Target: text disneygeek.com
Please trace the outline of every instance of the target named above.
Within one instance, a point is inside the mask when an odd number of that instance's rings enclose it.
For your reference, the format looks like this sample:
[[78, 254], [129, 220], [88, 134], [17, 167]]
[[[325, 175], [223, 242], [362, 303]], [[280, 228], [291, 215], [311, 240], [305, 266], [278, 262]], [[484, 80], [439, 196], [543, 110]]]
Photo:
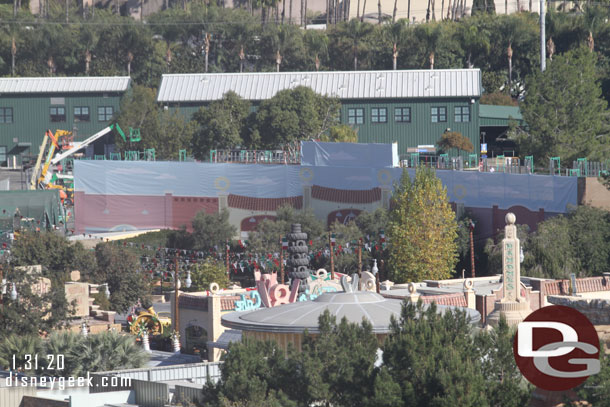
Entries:
[[9, 376], [5, 378], [5, 383], [7, 387], [46, 387], [52, 389], [65, 390], [66, 388], [81, 387], [89, 386], [93, 388], [116, 387], [131, 387], [131, 378], [114, 376], [100, 376], [95, 379], [88, 372], [86, 377], [62, 377], [30, 376], [14, 375], [12, 371]]

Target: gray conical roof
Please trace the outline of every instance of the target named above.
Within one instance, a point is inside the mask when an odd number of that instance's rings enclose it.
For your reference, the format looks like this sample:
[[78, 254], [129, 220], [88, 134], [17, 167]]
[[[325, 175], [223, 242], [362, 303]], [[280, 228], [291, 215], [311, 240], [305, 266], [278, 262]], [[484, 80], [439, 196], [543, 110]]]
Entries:
[[[389, 332], [390, 319], [393, 314], [399, 320], [402, 300], [388, 299], [374, 292], [359, 291], [353, 292], [326, 293], [311, 301], [297, 302], [270, 308], [262, 308], [254, 311], [238, 312], [227, 314], [222, 317], [222, 324], [229, 328], [251, 331], [291, 333], [301, 333], [306, 329], [313, 334], [318, 332], [318, 318], [326, 309], [340, 321], [344, 316], [351, 323], [361, 323], [363, 319], [368, 320], [373, 327], [373, 332], [380, 334]], [[481, 315], [475, 310], [464, 308], [472, 324], [478, 323]], [[443, 313], [456, 307], [438, 305], [438, 312]]]

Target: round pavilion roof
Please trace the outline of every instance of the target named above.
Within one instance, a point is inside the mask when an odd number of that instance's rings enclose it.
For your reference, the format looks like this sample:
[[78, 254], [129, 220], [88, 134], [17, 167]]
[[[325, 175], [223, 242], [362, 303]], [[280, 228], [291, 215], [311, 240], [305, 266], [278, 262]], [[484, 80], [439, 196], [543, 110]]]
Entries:
[[[318, 333], [318, 318], [326, 309], [340, 321], [345, 316], [349, 322], [360, 324], [364, 318], [372, 324], [374, 333], [380, 334], [389, 333], [390, 319], [393, 314], [399, 320], [401, 309], [402, 300], [385, 298], [377, 293], [364, 291], [350, 292], [326, 293], [321, 295], [312, 301], [297, 302], [271, 308], [263, 308], [251, 311], [229, 313], [222, 316], [222, 324], [226, 327], [248, 331], [287, 333], [301, 333], [306, 329], [311, 333]], [[467, 314], [471, 324], [479, 323], [481, 317], [478, 311], [466, 308], [437, 305], [438, 312], [442, 313], [455, 308], [463, 309]], [[425, 303], [424, 307], [429, 307]]]

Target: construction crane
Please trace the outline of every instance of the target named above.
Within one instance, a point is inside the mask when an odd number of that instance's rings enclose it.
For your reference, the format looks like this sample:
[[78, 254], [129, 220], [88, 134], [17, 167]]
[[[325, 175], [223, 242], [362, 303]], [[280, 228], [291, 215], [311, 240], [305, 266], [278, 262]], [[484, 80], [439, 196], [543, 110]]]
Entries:
[[[71, 137], [72, 133], [64, 130], [56, 130], [55, 136], [50, 130], [46, 130], [35, 166], [30, 181], [30, 189], [35, 189], [39, 187], [43, 189], [48, 188], [59, 189], [65, 192], [72, 192], [73, 190], [65, 184], [70, 184], [74, 177], [68, 176], [62, 176], [49, 172], [50, 166], [55, 166], [64, 159], [69, 157], [78, 151], [86, 147], [110, 132], [115, 129], [123, 139], [126, 140], [125, 135], [117, 122], [96, 133], [74, 147]], [[65, 150], [55, 154], [56, 150], [60, 150], [60, 147]], [[134, 141], [131, 136], [129, 141]], [[44, 166], [42, 164], [44, 158]]]

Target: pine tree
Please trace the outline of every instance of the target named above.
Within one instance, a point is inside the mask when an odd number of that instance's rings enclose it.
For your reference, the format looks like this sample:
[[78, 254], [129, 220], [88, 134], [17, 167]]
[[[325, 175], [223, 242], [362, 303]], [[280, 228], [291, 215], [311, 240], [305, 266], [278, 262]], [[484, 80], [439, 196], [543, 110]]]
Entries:
[[388, 232], [390, 248], [390, 257], [389, 261], [390, 277], [396, 283], [419, 281], [426, 279], [444, 279], [450, 276], [457, 261], [457, 225], [454, 214], [448, 202], [446, 190], [432, 170], [422, 167], [416, 171], [415, 179], [411, 181], [408, 172], [404, 171], [399, 184], [394, 193]]

